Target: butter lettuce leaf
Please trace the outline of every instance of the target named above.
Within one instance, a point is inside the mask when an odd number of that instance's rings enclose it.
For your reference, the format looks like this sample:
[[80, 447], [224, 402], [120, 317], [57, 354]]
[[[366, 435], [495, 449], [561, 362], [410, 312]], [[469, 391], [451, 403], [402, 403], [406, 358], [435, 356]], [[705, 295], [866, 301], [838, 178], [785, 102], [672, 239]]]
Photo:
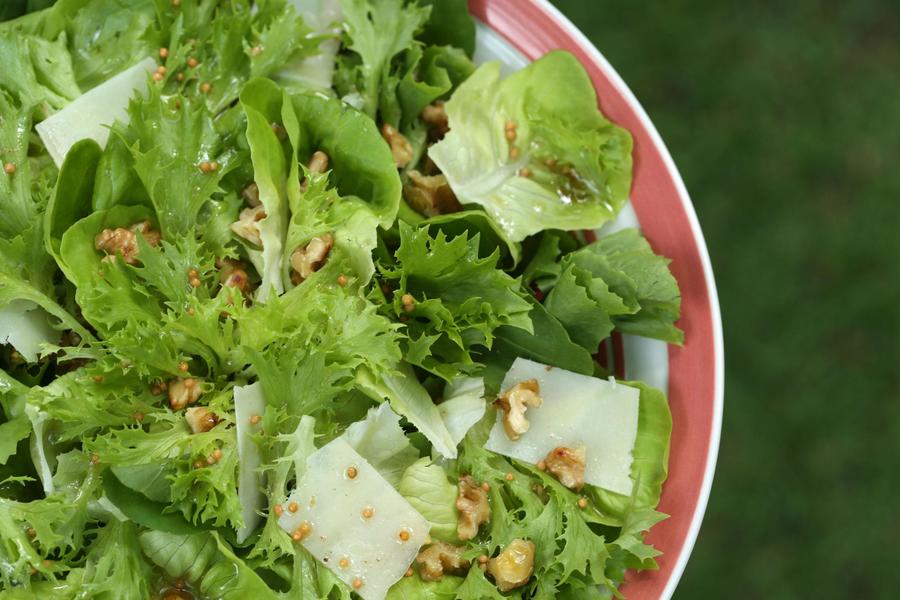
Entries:
[[455, 504], [458, 493], [457, 487], [449, 482], [446, 472], [440, 465], [432, 463], [428, 457], [419, 460], [408, 467], [397, 485], [397, 489], [415, 509], [427, 519], [431, 525], [430, 534], [433, 538], [452, 542], [457, 540], [457, 528], [458, 514]]
[[[450, 132], [429, 150], [429, 156], [445, 175], [460, 203], [481, 205], [514, 242], [545, 229], [589, 229], [598, 227], [615, 216], [627, 199], [631, 183], [631, 137], [626, 131], [610, 123], [599, 111], [595, 91], [584, 69], [574, 56], [563, 51], [554, 51], [501, 81], [499, 63], [486, 63], [459, 87], [447, 104]], [[507, 140], [507, 123], [515, 126], [514, 141]]]

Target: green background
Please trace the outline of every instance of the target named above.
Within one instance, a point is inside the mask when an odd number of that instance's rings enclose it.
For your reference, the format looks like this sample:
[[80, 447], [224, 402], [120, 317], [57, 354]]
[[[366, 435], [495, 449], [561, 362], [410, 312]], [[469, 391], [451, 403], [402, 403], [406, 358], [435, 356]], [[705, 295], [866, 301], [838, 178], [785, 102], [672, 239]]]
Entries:
[[900, 598], [900, 258], [900, 4], [896, 0], [847, 2], [705, 1], [555, 0], [555, 4], [581, 28], [623, 76], [656, 124], [687, 184], [708, 243], [722, 302], [726, 356], [726, 396], [721, 450], [709, 507], [693, 556], [675, 596], [676, 600], [696, 598]]

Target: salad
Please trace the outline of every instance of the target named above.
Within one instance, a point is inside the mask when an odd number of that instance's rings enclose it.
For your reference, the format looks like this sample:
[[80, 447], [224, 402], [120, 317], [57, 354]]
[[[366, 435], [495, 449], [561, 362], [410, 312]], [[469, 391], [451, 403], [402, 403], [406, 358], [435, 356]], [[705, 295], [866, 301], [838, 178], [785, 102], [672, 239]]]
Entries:
[[0, 530], [0, 595], [4, 598], [323, 598], [403, 599], [602, 598], [616, 596], [627, 569], [653, 569], [658, 551], [644, 542], [645, 531], [666, 516], [655, 510], [666, 475], [671, 417], [664, 393], [638, 381], [618, 381], [597, 358], [597, 350], [615, 331], [681, 344], [679, 289], [663, 259], [634, 228], [595, 238], [583, 232], [611, 221], [628, 200], [632, 167], [630, 134], [602, 116], [592, 84], [576, 58], [559, 50], [506, 77], [497, 63], [473, 64], [476, 26], [461, 0], [61, 0], [53, 6], [0, 24]]

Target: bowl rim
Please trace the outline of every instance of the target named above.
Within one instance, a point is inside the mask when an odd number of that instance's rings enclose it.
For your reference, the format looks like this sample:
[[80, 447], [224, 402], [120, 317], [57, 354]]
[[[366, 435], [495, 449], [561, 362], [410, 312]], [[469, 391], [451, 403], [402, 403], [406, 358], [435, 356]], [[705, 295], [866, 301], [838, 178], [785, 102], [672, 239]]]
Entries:
[[[702, 523], [711, 490], [719, 450], [724, 402], [724, 362], [723, 335], [720, 308], [713, 271], [706, 243], [694, 208], [683, 180], [669, 151], [645, 110], [616, 70], [586, 36], [548, 0], [469, 0], [469, 9], [477, 19], [492, 29], [531, 61], [553, 48], [562, 48], [574, 52], [578, 51], [592, 63], [586, 65], [597, 88], [597, 75], [605, 80], [624, 101], [656, 153], [680, 203], [681, 215], [686, 222], [705, 286], [701, 317], [708, 319], [699, 326], [708, 339], [695, 353], [703, 353], [714, 369], [711, 374], [691, 373], [705, 378], [706, 402], [711, 402], [705, 461], [702, 478], [689, 523], [681, 535], [681, 546], [674, 561], [664, 555], [665, 563], [661, 559], [660, 570], [626, 578], [622, 590], [629, 593], [629, 598], [656, 598], [667, 600], [672, 596], [688, 562]], [[670, 385], [679, 368], [672, 363], [683, 359], [691, 340], [682, 349], [669, 347]], [[547, 27], [524, 37], [511, 36], [521, 24], [530, 21]], [[644, 229], [645, 221], [653, 220], [647, 207], [635, 202], [635, 210]], [[696, 382], [688, 382], [687, 386], [696, 390]], [[659, 574], [665, 575], [664, 584], [660, 585]], [[656, 228], [664, 226], [656, 219]], [[652, 541], [654, 528], [647, 540]], [[663, 502], [667, 499], [664, 486]]]

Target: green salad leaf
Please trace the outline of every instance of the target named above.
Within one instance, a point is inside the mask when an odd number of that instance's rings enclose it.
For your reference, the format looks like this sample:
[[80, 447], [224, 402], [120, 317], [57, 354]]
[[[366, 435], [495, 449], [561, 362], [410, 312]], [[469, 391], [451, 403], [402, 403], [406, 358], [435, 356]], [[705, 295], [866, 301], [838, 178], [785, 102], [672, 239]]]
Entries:
[[499, 63], [485, 64], [463, 84], [447, 104], [450, 131], [444, 139], [429, 150], [429, 156], [441, 170], [462, 203], [481, 205], [514, 242], [545, 229], [593, 229], [612, 219], [627, 199], [631, 182], [631, 137], [627, 132], [606, 120], [597, 107], [596, 93], [585, 71], [571, 54], [557, 50], [501, 81]]

